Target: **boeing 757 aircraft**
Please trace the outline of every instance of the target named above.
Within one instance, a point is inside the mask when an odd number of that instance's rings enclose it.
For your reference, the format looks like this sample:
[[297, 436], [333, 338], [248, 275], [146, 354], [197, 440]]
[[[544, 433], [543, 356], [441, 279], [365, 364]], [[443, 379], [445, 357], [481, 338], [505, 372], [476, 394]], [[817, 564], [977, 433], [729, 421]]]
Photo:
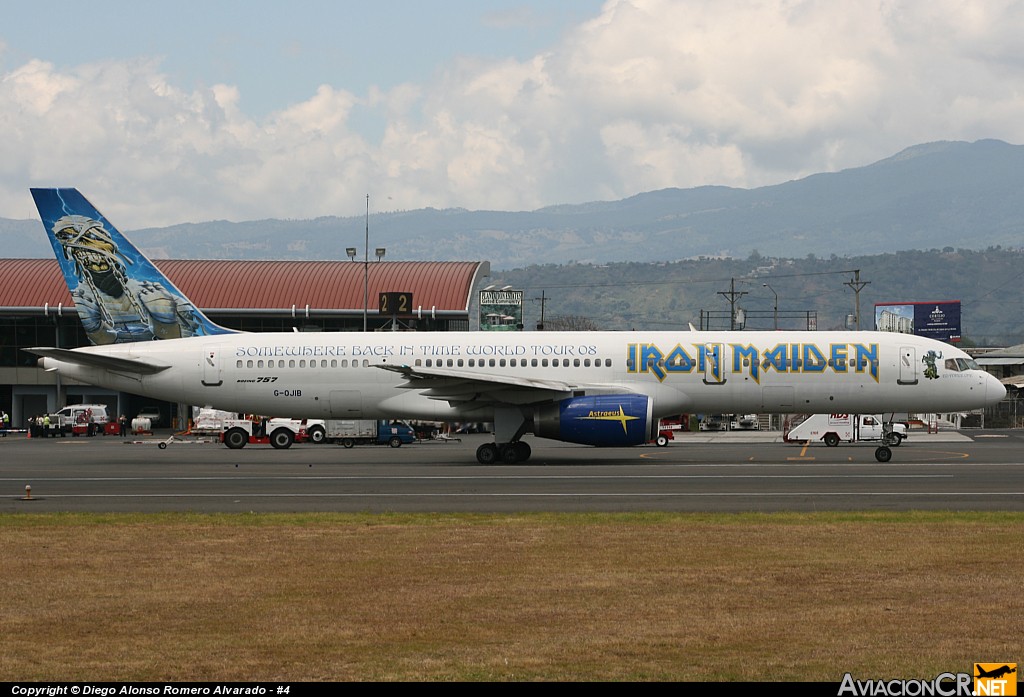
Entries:
[[[903, 334], [872, 332], [644, 332], [241, 333], [221, 327], [209, 320], [74, 188], [31, 189], [40, 215], [93, 346], [74, 349], [35, 347], [41, 366], [82, 382], [174, 402], [295, 418], [408, 419], [493, 422], [495, 442], [481, 445], [475, 454], [480, 463], [527, 461], [531, 451], [523, 434], [594, 446], [631, 446], [655, 439], [660, 417], [682, 413], [808, 412], [819, 413], [943, 412], [981, 408], [1003, 399], [1006, 389], [962, 351], [939, 341]], [[892, 452], [883, 446], [875, 452], [879, 460], [888, 460]]]

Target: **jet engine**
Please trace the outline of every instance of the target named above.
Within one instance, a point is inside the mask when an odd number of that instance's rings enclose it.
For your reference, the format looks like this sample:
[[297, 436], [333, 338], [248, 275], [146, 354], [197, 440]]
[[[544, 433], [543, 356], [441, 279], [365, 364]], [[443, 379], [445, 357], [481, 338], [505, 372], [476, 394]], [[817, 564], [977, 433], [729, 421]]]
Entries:
[[651, 441], [656, 437], [657, 420], [652, 417], [653, 406], [650, 397], [643, 395], [623, 394], [619, 395], [601, 395], [578, 397], [539, 407], [534, 414], [534, 432], [536, 436], [560, 441], [599, 446], [631, 446]]

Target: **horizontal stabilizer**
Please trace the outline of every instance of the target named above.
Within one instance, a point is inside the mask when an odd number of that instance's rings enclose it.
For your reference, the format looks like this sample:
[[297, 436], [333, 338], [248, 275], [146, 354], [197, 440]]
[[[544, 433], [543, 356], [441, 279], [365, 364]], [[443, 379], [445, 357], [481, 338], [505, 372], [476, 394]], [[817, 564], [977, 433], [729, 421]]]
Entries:
[[34, 347], [23, 349], [31, 353], [63, 362], [115, 371], [125, 373], [133, 373], [143, 375], [149, 375], [161, 372], [169, 368], [169, 365], [158, 365], [138, 359], [126, 358], [76, 350], [47, 347]]

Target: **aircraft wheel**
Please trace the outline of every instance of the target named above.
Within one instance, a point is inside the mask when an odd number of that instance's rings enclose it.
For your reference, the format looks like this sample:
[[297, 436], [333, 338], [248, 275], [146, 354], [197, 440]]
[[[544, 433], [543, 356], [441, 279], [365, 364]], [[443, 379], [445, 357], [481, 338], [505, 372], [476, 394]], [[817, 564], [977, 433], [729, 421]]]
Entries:
[[883, 463], [890, 461], [892, 456], [892, 452], [890, 448], [886, 446], [881, 446], [876, 449], [875, 454], [876, 460]]
[[162, 449], [166, 449], [167, 445], [165, 442], [162, 442], [158, 443], [158, 448], [162, 450]]
[[886, 444], [892, 447], [897, 447], [901, 445], [902, 439], [901, 435], [896, 433], [891, 433], [888, 437]]
[[519, 450], [515, 443], [510, 443], [500, 447], [500, 456], [503, 463], [508, 464], [515, 464], [519, 462], [520, 458]]
[[319, 444], [324, 442], [326, 437], [326, 433], [324, 428], [320, 426], [314, 426], [307, 431], [308, 435], [311, 442], [315, 444]]
[[354, 445], [354, 440], [350, 438], [346, 438], [341, 441], [344, 448], [352, 448]]
[[837, 434], [833, 433], [829, 433], [825, 435], [823, 439], [827, 447], [835, 447], [839, 445], [840, 440]]
[[662, 447], [666, 447], [668, 444], [668, 438], [660, 434], [655, 441], [657, 446]]
[[489, 465], [494, 464], [498, 458], [498, 449], [496, 444], [492, 443], [486, 443], [478, 447], [476, 454], [477, 459], [480, 464]]
[[248, 435], [243, 429], [235, 428], [228, 431], [224, 437], [224, 444], [230, 449], [241, 449], [248, 443]]
[[271, 446], [277, 449], [286, 449], [290, 447], [294, 441], [294, 435], [292, 431], [286, 428], [279, 428], [272, 433], [270, 437]]
[[521, 441], [517, 441], [514, 445], [518, 454], [518, 461], [523, 462], [529, 459], [532, 453], [532, 449], [528, 442]]

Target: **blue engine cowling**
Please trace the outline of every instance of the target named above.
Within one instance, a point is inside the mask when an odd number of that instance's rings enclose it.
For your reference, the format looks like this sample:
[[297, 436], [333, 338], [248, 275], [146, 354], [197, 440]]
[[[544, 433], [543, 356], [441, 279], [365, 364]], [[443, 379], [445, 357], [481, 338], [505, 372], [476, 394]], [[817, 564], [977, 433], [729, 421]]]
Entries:
[[623, 394], [578, 397], [539, 407], [534, 416], [534, 434], [539, 437], [568, 442], [599, 446], [633, 446], [654, 440], [657, 420], [652, 418], [652, 400], [645, 395]]

